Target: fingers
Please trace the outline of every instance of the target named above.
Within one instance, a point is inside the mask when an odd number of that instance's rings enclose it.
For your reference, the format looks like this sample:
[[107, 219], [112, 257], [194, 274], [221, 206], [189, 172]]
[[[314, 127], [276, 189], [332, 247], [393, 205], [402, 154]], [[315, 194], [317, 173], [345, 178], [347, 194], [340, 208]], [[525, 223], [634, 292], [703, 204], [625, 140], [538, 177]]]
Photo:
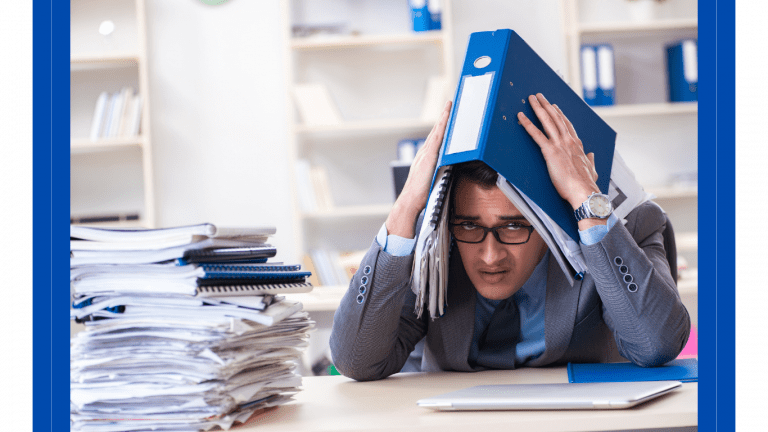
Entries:
[[588, 158], [591, 164], [591, 170], [593, 178], [593, 182], [594, 180], [596, 182], [598, 178], [598, 174], [596, 170], [595, 160], [595, 156], [593, 152], [591, 152], [586, 155]]
[[521, 112], [518, 112], [518, 119], [522, 125], [529, 134], [540, 147], [543, 147], [550, 142], [547, 137]]
[[429, 150], [437, 151], [434, 149], [435, 145], [438, 149], [442, 142], [448, 119], [450, 115], [451, 101], [448, 101], [445, 106], [437, 122], [434, 124], [432, 129], [426, 139], [425, 145], [423, 145], [420, 151], [431, 151]]
[[559, 140], [561, 133], [551, 116], [541, 104], [535, 95], [529, 96], [529, 101], [534, 112], [541, 123], [547, 136], [551, 139], [555, 140]]
[[564, 114], [560, 108], [555, 104], [553, 104], [553, 106], [557, 111], [560, 116], [567, 127], [569, 132], [573, 138], [578, 139], [578, 136], [572, 124]]
[[547, 100], [541, 92], [536, 95], [536, 100], [540, 105], [549, 115], [559, 132], [561, 137], [567, 137], [569, 134], [568, 130], [559, 113]]

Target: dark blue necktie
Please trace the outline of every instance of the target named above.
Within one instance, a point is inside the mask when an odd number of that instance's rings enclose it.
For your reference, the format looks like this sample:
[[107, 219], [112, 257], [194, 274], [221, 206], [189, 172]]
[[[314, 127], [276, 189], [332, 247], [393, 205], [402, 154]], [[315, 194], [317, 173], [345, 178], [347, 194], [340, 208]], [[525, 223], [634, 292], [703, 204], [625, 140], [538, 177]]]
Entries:
[[515, 367], [515, 348], [520, 338], [520, 316], [517, 304], [512, 296], [500, 302], [497, 306], [488, 325], [479, 340], [479, 351], [476, 365], [492, 369], [507, 369]]

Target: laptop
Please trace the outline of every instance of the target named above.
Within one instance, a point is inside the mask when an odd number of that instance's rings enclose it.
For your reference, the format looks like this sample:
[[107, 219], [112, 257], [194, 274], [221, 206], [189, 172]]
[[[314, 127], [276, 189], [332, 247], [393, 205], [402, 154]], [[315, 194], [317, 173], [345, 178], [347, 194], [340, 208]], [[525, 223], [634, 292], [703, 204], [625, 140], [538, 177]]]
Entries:
[[480, 385], [416, 401], [418, 406], [439, 410], [569, 410], [592, 409], [622, 409], [632, 407], [670, 392], [682, 386], [680, 381], [650, 381], [646, 382], [611, 382], [591, 383]]

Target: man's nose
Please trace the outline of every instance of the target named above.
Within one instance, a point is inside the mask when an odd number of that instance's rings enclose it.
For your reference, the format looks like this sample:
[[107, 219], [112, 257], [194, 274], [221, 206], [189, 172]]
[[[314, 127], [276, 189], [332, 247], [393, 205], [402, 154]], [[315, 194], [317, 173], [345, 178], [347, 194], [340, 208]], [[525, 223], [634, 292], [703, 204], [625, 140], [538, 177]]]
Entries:
[[506, 257], [506, 249], [495, 237], [492, 233], [489, 233], [481, 244], [480, 257], [485, 264], [492, 265], [497, 263]]

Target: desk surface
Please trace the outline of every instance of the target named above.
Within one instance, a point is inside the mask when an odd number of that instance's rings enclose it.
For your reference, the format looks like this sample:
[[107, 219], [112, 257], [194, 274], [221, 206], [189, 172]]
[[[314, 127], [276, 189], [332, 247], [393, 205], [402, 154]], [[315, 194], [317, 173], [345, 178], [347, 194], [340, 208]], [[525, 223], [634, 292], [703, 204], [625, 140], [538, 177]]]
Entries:
[[555, 431], [585, 431], [684, 427], [697, 425], [697, 400], [698, 383], [685, 383], [681, 389], [630, 409], [618, 410], [439, 412], [416, 406], [416, 400], [476, 385], [500, 384], [567, 383], [567, 373], [564, 367], [468, 373], [451, 372], [427, 374], [419, 373], [397, 374], [383, 380], [371, 382], [358, 382], [341, 376], [307, 377], [303, 379], [303, 390], [295, 396], [296, 401], [269, 410], [253, 417], [246, 424], [234, 429], [241, 432], [294, 431], [367, 430], [374, 431], [387, 430], [424, 431], [470, 430], [478, 432], [509, 431], [512, 425], [518, 430]]

